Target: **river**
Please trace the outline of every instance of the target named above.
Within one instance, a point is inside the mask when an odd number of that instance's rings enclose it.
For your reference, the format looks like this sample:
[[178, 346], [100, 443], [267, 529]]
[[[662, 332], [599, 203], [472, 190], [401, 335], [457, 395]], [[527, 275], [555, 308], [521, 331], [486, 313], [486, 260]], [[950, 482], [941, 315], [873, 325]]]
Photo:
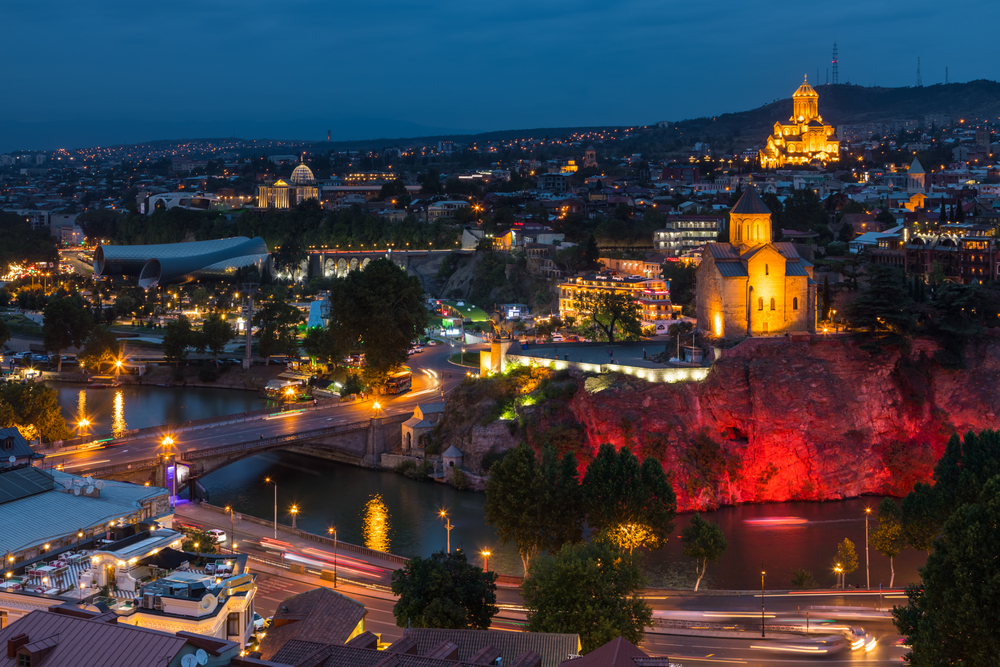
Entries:
[[[341, 539], [407, 556], [426, 555], [445, 548], [447, 536], [439, 510], [446, 509], [452, 526], [451, 548], [463, 547], [481, 565], [481, 550], [489, 549], [491, 569], [507, 574], [522, 574], [521, 562], [512, 544], [500, 545], [493, 530], [483, 522], [483, 494], [458, 491], [444, 484], [414, 481], [391, 472], [376, 471], [284, 452], [273, 452], [237, 462], [203, 479], [213, 505], [231, 505], [240, 512], [264, 518], [273, 518], [274, 490], [263, 482], [266, 476], [277, 482], [279, 521], [291, 523], [289, 507], [299, 506], [298, 526], [321, 535], [334, 523]], [[834, 585], [833, 567], [837, 544], [846, 537], [855, 542], [860, 567], [847, 577], [847, 584], [865, 585], [865, 506], [877, 510], [879, 497], [817, 503], [792, 503], [736, 506], [702, 514], [722, 527], [730, 546], [717, 563], [709, 565], [702, 587], [718, 589], [746, 589], [758, 587], [763, 566], [766, 588], [790, 589], [792, 571], [801, 567], [813, 573], [819, 586]], [[53, 383], [67, 421], [75, 424], [80, 413], [80, 393], [84, 390], [84, 408], [92, 433], [106, 433], [118, 428], [139, 428], [252, 410], [266, 404], [253, 392], [207, 388], [177, 388], [132, 385], [102, 390], [85, 390], [79, 385]], [[677, 519], [673, 535], [662, 549], [641, 556], [650, 585], [683, 588], [694, 584], [694, 562], [683, 555], [679, 535], [691, 516], [686, 514]], [[907, 549], [896, 558], [896, 586], [918, 580], [917, 568], [926, 560], [922, 553]], [[889, 585], [889, 559], [870, 551], [871, 585]]]

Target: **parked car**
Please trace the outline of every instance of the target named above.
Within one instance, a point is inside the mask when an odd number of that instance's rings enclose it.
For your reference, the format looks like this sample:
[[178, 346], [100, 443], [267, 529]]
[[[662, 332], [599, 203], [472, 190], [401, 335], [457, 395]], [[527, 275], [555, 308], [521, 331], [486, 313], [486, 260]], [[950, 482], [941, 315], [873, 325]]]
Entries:
[[254, 632], [264, 630], [266, 622], [264, 618], [258, 613], [254, 612], [253, 616], [253, 620]]
[[211, 529], [207, 531], [215, 540], [217, 544], [224, 544], [227, 539], [227, 535], [225, 531], [218, 529]]

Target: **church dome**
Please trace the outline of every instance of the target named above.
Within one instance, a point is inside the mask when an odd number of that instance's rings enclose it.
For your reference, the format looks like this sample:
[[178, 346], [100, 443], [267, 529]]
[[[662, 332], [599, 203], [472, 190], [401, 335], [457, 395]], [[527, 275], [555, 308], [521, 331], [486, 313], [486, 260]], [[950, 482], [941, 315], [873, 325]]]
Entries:
[[309, 167], [304, 164], [299, 164], [293, 171], [290, 178], [291, 182], [298, 184], [302, 184], [311, 183], [315, 181], [313, 173]]
[[816, 92], [808, 83], [807, 74], [803, 83], [796, 91], [793, 96], [793, 98], [818, 98], [818, 94]]

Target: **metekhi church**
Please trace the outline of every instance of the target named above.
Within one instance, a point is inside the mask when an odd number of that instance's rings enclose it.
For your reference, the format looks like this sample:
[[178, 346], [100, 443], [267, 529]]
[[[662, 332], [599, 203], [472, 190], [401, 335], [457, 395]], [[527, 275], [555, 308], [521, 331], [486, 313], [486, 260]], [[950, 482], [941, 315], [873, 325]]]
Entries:
[[839, 142], [835, 137], [835, 128], [824, 123], [818, 111], [818, 94], [805, 80], [793, 95], [793, 113], [788, 124], [775, 123], [773, 135], [769, 137], [767, 146], [759, 152], [761, 168], [781, 168], [787, 166], [806, 166], [816, 163], [821, 165], [839, 159]]
[[750, 186], [730, 212], [730, 242], [707, 243], [696, 276], [696, 312], [698, 328], [720, 338], [730, 338], [757, 335], [778, 335], [797, 332], [815, 332], [817, 286], [813, 279], [813, 265], [800, 256], [792, 243], [772, 241], [771, 213], [754, 187]]

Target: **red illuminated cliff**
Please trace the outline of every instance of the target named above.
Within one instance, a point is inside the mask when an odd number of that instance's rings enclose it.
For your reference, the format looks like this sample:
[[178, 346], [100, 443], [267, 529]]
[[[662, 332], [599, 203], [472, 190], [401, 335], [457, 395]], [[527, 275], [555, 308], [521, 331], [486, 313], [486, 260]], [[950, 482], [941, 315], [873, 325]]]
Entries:
[[919, 340], [906, 358], [889, 351], [875, 357], [848, 341], [796, 342], [765, 340], [745, 342], [717, 361], [707, 379], [700, 383], [652, 384], [623, 377], [577, 379], [578, 389], [569, 401], [541, 402], [528, 409], [527, 439], [534, 447], [552, 441], [561, 451], [574, 450], [584, 466], [602, 442], [627, 445], [640, 457], [655, 456], [673, 476], [680, 510], [693, 510], [747, 502], [836, 499], [864, 494], [903, 494], [917, 481], [927, 479], [951, 432], [995, 427], [1000, 409], [1000, 340], [968, 350], [969, 370], [948, 370], [931, 360], [933, 345]]

